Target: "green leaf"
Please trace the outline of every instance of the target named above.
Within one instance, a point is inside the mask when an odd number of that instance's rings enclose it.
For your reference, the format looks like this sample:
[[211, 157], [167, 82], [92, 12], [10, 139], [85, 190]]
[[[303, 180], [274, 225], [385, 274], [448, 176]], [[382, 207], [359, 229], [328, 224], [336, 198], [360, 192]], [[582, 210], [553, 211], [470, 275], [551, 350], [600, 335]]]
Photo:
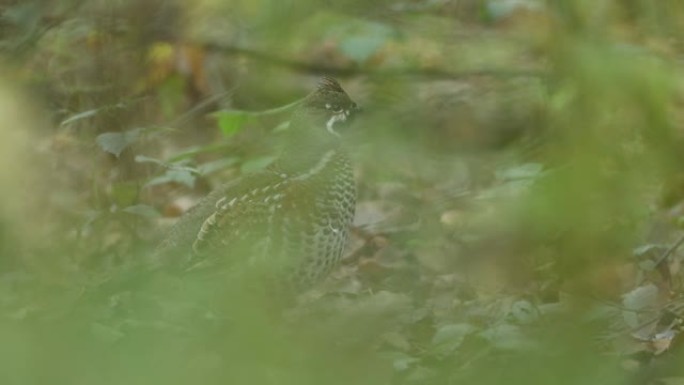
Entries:
[[445, 356], [454, 352], [462, 343], [467, 335], [471, 334], [477, 329], [473, 326], [466, 323], [461, 323], [457, 324], [448, 324], [441, 327], [437, 330], [432, 340], [432, 347], [435, 353], [440, 356]]
[[654, 261], [650, 260], [643, 260], [638, 263], [639, 270], [640, 269], [644, 271], [654, 271], [657, 267]]
[[149, 187], [161, 184], [168, 183], [177, 183], [182, 184], [191, 188], [194, 188], [196, 178], [194, 173], [190, 169], [186, 168], [174, 168], [168, 170], [165, 174], [158, 177], [152, 179], [146, 183], [144, 187]]
[[519, 300], [514, 302], [511, 306], [510, 313], [517, 322], [523, 324], [527, 324], [537, 320], [539, 317], [539, 311], [531, 302], [524, 300]]
[[222, 110], [214, 112], [210, 115], [218, 120], [218, 125], [225, 137], [230, 137], [242, 130], [247, 123], [259, 117], [274, 115], [285, 113], [290, 111], [302, 102], [298, 99], [297, 101], [278, 107], [270, 109], [258, 111], [230, 110]]
[[202, 164], [197, 167], [197, 170], [200, 175], [208, 175], [217, 171], [224, 169], [233, 165], [237, 163], [238, 159], [237, 157], [230, 157], [228, 158], [220, 159]]
[[419, 358], [411, 356], [401, 352], [392, 352], [385, 355], [391, 360], [394, 370], [398, 372], [403, 372], [413, 367], [416, 363], [421, 362]]
[[199, 170], [193, 167], [187, 165], [193, 162], [189, 159], [182, 159], [178, 161], [174, 161], [173, 163], [165, 162], [161, 160], [154, 158], [142, 155], [136, 155], [135, 161], [139, 163], [151, 163], [162, 167], [171, 170], [180, 170], [188, 172], [192, 174], [198, 174]]
[[136, 155], [134, 159], [136, 163], [151, 163], [164, 167], [169, 167], [169, 164], [155, 158], [150, 157], [143, 155]]
[[272, 131], [276, 133], [278, 132], [282, 132], [288, 129], [290, 125], [290, 121], [284, 121], [280, 123], [272, 130]]
[[179, 75], [170, 76], [170, 77], [160, 84], [157, 90], [157, 93], [163, 115], [167, 118], [171, 118], [174, 117], [178, 108], [182, 103], [184, 99], [185, 80]]
[[195, 157], [200, 154], [220, 152], [225, 152], [228, 146], [225, 141], [221, 143], [216, 143], [203, 146], [195, 146], [189, 147], [173, 155], [169, 158], [169, 162], [173, 162], [184, 161]]
[[96, 139], [96, 143], [105, 151], [119, 157], [124, 150], [136, 141], [137, 141], [140, 135], [140, 129], [135, 129], [123, 132], [112, 132], [100, 134]]
[[91, 109], [93, 110], [89, 110], [81, 112], [71, 116], [60, 123], [61, 126], [64, 126], [79, 120], [95, 116], [99, 111], [99, 109]]
[[79, 112], [67, 118], [60, 123], [61, 126], [65, 126], [80, 120], [90, 118], [95, 116], [103, 112], [120, 110], [126, 108], [128, 104], [142, 99], [135, 99], [126, 103], [122, 102], [118, 103], [109, 105], [102, 106], [94, 109]]
[[146, 218], [153, 219], [159, 217], [160, 213], [154, 208], [148, 205], [138, 204], [139, 205], [128, 206], [121, 211], [131, 214]]
[[218, 124], [220, 129], [224, 136], [229, 137], [234, 135], [243, 129], [244, 125], [250, 120], [252, 116], [250, 112], [235, 110], [225, 110], [217, 113], [218, 119]]
[[139, 192], [139, 186], [137, 182], [131, 181], [125, 181], [116, 183], [111, 186], [111, 196], [112, 200], [116, 205], [120, 207], [124, 207], [132, 204], [137, 201]]
[[261, 170], [265, 168], [273, 162], [277, 158], [274, 156], [264, 156], [251, 159], [244, 162], [241, 167], [241, 173], [249, 173]]
[[529, 179], [533, 179], [542, 175], [543, 173], [543, 165], [538, 163], [526, 163], [524, 164], [496, 171], [496, 177], [501, 180], [510, 180]]
[[516, 351], [533, 349], [535, 345], [533, 341], [526, 337], [518, 326], [509, 324], [501, 324], [495, 326], [480, 333], [479, 336], [489, 341], [493, 347], [503, 350], [512, 350]]
[[638, 287], [623, 295], [623, 305], [627, 310], [623, 310], [623, 319], [628, 326], [635, 328], [639, 326], [643, 321], [643, 311], [653, 307], [657, 303], [659, 292], [658, 287], [650, 283]]

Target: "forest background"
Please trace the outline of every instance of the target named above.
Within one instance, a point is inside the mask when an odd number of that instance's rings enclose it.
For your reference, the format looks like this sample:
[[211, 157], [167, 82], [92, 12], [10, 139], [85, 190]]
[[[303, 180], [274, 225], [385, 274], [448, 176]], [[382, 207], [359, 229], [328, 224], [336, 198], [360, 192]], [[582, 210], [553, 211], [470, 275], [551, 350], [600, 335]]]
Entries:
[[[5, 0], [0, 5], [0, 351], [1, 384], [184, 384], [189, 383], [324, 384], [556, 384], [682, 382], [678, 345], [682, 317], [681, 226], [684, 222], [684, 120], [679, 109], [684, 101], [684, 3], [676, 0], [380, 0], [376, 1], [184, 0]], [[365, 111], [345, 140], [354, 157], [359, 195], [354, 231], [343, 265], [325, 282], [303, 294], [296, 304], [274, 318], [265, 304], [231, 299], [214, 309], [197, 299], [202, 286], [169, 280], [141, 290], [125, 280], [175, 220], [219, 184], [266, 167], [274, 158], [274, 146], [289, 116], [280, 109], [310, 92], [322, 75], [334, 76]]]

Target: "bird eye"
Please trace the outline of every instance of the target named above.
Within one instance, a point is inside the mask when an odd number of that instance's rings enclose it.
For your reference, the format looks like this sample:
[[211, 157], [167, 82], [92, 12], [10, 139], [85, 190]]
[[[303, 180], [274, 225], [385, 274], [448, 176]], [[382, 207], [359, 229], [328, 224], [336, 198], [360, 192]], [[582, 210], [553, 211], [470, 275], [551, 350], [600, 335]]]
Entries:
[[343, 108], [339, 105], [338, 104], [334, 104], [326, 103], [325, 106], [326, 109], [331, 111], [334, 113], [338, 113], [342, 112]]

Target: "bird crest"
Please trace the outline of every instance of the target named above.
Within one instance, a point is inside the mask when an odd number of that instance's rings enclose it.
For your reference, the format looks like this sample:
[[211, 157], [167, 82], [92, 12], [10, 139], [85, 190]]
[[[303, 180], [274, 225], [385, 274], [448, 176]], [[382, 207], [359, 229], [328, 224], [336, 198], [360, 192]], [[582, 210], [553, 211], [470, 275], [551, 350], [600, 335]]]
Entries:
[[319, 91], [332, 91], [337, 92], [344, 93], [344, 91], [341, 86], [336, 80], [331, 77], [328, 76], [324, 76], [319, 80], [318, 87], [317, 87]]

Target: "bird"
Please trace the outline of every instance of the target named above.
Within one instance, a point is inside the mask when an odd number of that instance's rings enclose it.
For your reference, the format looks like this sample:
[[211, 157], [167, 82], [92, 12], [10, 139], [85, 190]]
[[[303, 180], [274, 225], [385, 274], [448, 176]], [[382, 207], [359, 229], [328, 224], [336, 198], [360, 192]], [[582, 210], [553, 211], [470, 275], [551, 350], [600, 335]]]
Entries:
[[339, 262], [347, 241], [356, 206], [356, 189], [352, 163], [341, 138], [360, 109], [334, 78], [323, 77], [312, 92], [298, 103], [292, 115], [275, 161], [265, 169], [222, 184], [182, 217], [170, 230], [155, 252], [155, 259], [161, 260], [180, 257], [182, 268], [189, 270], [209, 266], [213, 269], [257, 270], [297, 288], [309, 287], [327, 275]]

